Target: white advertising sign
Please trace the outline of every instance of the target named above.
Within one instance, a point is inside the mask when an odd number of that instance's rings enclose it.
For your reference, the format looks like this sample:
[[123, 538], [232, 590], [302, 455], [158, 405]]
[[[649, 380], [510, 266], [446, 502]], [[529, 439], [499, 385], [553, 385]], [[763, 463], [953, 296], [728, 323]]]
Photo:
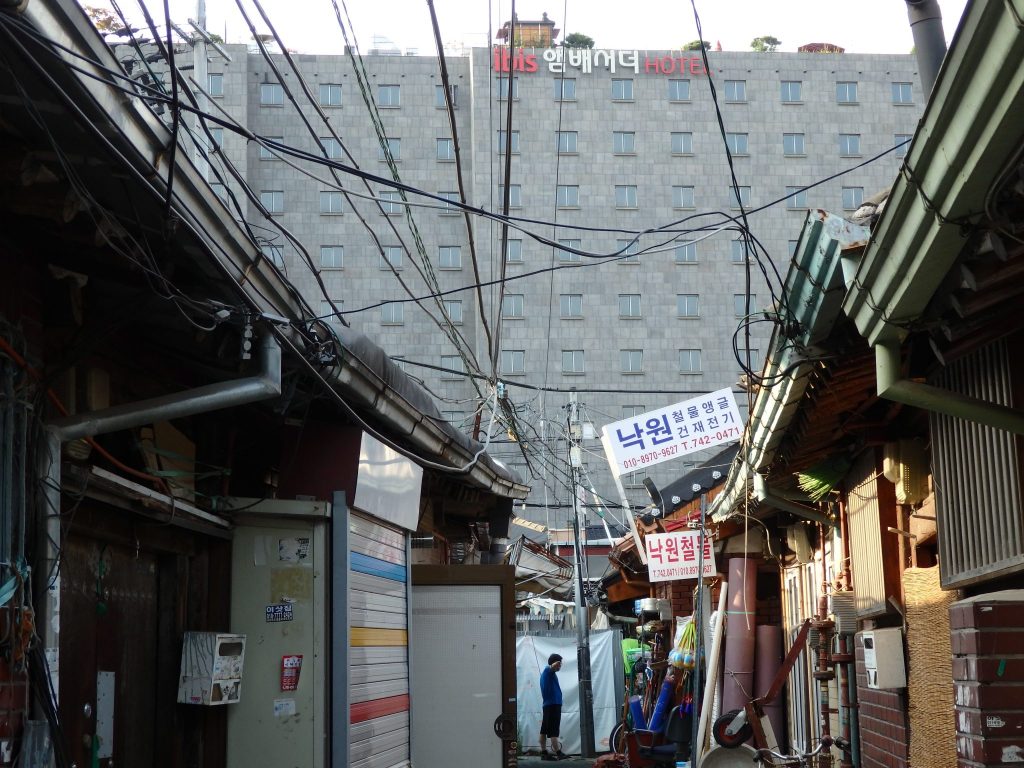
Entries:
[[[645, 540], [648, 559], [649, 581], [654, 582], [669, 581], [683, 579], [697, 579], [701, 560], [699, 531], [688, 530], [646, 535]], [[713, 576], [717, 573], [715, 564], [711, 538], [705, 535], [703, 558], [703, 574], [706, 579]]]
[[605, 425], [603, 442], [610, 467], [616, 476], [648, 467], [673, 458], [739, 439], [743, 433], [735, 400], [729, 387], [688, 400]]

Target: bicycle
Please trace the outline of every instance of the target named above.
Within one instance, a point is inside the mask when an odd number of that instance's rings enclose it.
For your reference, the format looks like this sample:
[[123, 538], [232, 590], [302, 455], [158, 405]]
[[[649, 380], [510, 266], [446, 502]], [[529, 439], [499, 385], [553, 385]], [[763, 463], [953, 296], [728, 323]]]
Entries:
[[834, 745], [844, 751], [849, 751], [850, 745], [845, 739], [838, 737], [834, 739], [830, 736], [826, 735], [820, 738], [817, 746], [813, 751], [786, 755], [775, 751], [769, 748], [763, 748], [756, 750], [754, 762], [762, 766], [770, 766], [774, 768], [812, 768], [814, 759], [824, 751], [829, 749]]

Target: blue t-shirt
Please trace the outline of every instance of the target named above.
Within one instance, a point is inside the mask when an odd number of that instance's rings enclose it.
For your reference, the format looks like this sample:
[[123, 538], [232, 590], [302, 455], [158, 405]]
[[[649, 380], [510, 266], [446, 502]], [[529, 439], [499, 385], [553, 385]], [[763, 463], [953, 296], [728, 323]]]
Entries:
[[542, 672], [540, 678], [540, 689], [542, 697], [542, 706], [562, 705], [562, 693], [556, 672], [550, 666], [546, 666]]

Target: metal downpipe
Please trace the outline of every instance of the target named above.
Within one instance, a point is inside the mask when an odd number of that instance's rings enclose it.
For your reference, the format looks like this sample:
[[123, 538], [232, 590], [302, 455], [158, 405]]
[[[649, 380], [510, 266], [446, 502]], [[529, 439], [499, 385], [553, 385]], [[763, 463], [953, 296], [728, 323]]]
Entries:
[[59, 616], [60, 578], [59, 561], [62, 543], [60, 519], [61, 503], [61, 447], [67, 441], [127, 429], [154, 422], [200, 414], [268, 399], [279, 396], [282, 390], [281, 347], [271, 332], [263, 334], [260, 344], [261, 371], [253, 376], [196, 388], [182, 392], [121, 405], [99, 411], [71, 416], [50, 422], [44, 429], [45, 450], [41, 452], [38, 472], [43, 484], [44, 516], [40, 532], [44, 545], [45, 555], [43, 560], [45, 577], [42, 615], [44, 649], [59, 649]]
[[941, 10], [937, 0], [906, 0], [909, 19], [913, 36], [922, 86], [926, 97], [930, 96], [947, 49], [942, 22]]

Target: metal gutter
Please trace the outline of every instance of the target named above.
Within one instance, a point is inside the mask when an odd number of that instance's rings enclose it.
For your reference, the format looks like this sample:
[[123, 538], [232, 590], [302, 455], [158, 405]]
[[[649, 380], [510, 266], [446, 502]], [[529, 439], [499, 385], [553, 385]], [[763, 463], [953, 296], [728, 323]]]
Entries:
[[[247, 302], [258, 312], [278, 316], [299, 323], [305, 315], [300, 304], [293, 298], [286, 281], [266, 259], [258, 258], [258, 251], [183, 151], [175, 154], [175, 195], [182, 200], [175, 210], [182, 220], [181, 226], [190, 230], [197, 240], [195, 257], [212, 256], [219, 268], [238, 285]], [[432, 420], [382, 380], [377, 370], [341, 344], [338, 366], [328, 376], [330, 386], [352, 404], [372, 408], [397, 434], [406, 435], [416, 449], [454, 467], [466, 465], [476, 453], [472, 445], [462, 445], [454, 431]], [[121, 153], [139, 182], [162, 200], [165, 190], [167, 148], [172, 134], [139, 98], [127, 96], [81, 74], [68, 73], [89, 96], [75, 101], [106, 126], [103, 133]], [[70, 0], [29, 3], [23, 17], [60, 44], [82, 51], [109, 68], [118, 69], [119, 64], [93, 28], [81, 8]], [[467, 482], [502, 496], [520, 499], [527, 496], [529, 488], [485, 455], [466, 474]], [[304, 350], [304, 338], [290, 326], [277, 327], [274, 332], [293, 349]], [[394, 374], [406, 381], [404, 371]], [[76, 59], [76, 66], [89, 67]], [[60, 51], [66, 61], [71, 57]]]
[[[762, 377], [771, 381], [781, 377], [777, 384], [761, 386], [745, 430], [741, 450], [730, 469], [723, 492], [710, 504], [708, 512], [713, 522], [720, 522], [730, 516], [747, 494], [750, 473], [759, 473], [770, 466], [790, 424], [798, 411], [813, 368], [822, 364], [813, 358], [824, 351], [821, 346], [831, 332], [838, 317], [845, 287], [843, 270], [844, 262], [867, 242], [869, 230], [818, 208], [808, 212], [785, 282], [784, 290], [795, 327], [791, 339], [777, 325], [770, 342], [766, 365]], [[776, 497], [770, 495], [763, 500], [779, 508]], [[802, 506], [799, 514], [809, 517]]]

